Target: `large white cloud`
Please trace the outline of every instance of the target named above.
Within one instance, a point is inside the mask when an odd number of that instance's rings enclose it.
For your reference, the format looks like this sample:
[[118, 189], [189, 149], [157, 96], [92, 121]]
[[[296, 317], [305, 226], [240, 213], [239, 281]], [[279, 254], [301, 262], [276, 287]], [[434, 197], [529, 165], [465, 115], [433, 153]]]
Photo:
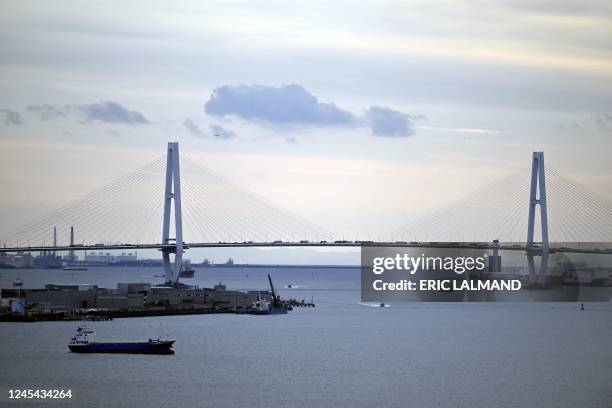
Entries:
[[281, 86], [277, 88], [269, 86], [255, 85], [250, 86], [246, 85], [231, 86], [227, 85], [217, 87], [205, 105], [206, 114], [218, 116], [234, 115], [247, 120], [256, 120], [278, 124], [334, 125], [343, 125], [352, 124], [355, 120], [353, 114], [338, 107], [333, 103], [323, 103], [318, 101], [317, 97], [312, 94], [299, 85], [294, 84]]
[[[374, 136], [401, 137], [409, 136], [414, 134], [414, 127], [411, 119], [418, 118], [384, 106], [373, 106], [366, 110], [364, 114], [358, 116], [332, 103], [323, 103], [314, 95], [300, 85], [295, 84], [276, 87], [257, 85], [250, 86], [241, 84], [236, 86], [226, 85], [215, 88], [210, 98], [205, 104], [206, 114], [220, 117], [235, 116], [247, 121], [279, 125], [340, 126], [366, 126], [371, 128], [371, 132]], [[191, 133], [195, 133], [189, 126], [185, 124]]]

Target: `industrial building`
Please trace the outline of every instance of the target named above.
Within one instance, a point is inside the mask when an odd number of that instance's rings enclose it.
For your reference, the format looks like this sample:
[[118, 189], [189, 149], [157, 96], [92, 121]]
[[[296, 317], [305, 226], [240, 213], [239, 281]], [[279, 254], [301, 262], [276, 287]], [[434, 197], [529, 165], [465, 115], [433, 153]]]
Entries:
[[86, 253], [85, 258], [85, 263], [96, 264], [104, 264], [127, 263], [134, 263], [138, 261], [137, 253], [122, 253], [119, 255], [114, 255], [110, 253], [104, 253], [100, 252], [98, 253], [92, 252], [90, 253]]
[[[127, 316], [137, 316], [161, 314], [170, 314], [228, 312], [241, 312], [250, 308], [252, 304], [260, 298], [269, 299], [271, 294], [267, 291], [228, 291], [221, 283], [212, 288], [194, 288], [156, 287], [148, 283], [118, 283], [116, 289], [100, 288], [96, 285], [88, 284], [61, 285], [49, 284], [43, 289], [23, 289], [19, 290], [9, 289], [0, 290], [2, 296], [21, 300], [30, 316], [48, 316], [84, 314], [103, 314]], [[7, 308], [4, 313], [10, 313]]]
[[31, 268], [33, 264], [33, 256], [29, 253], [18, 252], [14, 254], [4, 253], [0, 253], [0, 268]]

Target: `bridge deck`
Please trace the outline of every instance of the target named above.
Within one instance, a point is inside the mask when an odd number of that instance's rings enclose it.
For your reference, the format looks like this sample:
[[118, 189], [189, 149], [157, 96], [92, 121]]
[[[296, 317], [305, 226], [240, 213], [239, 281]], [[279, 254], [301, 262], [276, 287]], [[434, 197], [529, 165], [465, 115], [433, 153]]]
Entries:
[[[484, 242], [388, 242], [360, 241], [308, 242], [304, 241], [290, 242], [250, 242], [243, 242], [185, 243], [183, 248], [229, 248], [252, 247], [394, 247], [417, 248], [492, 249], [496, 248], [502, 251], [539, 251], [541, 247], [540, 243], [531, 248], [524, 244], [496, 244]], [[95, 251], [141, 249], [154, 249], [171, 251], [176, 248], [175, 244], [126, 244], [103, 245], [99, 244], [64, 246], [36, 246], [14, 247], [0, 247], [0, 253], [12, 252], [65, 251]], [[564, 253], [591, 253], [612, 254], [612, 248], [595, 248], [591, 247], [575, 248], [551, 245], [550, 251]]]

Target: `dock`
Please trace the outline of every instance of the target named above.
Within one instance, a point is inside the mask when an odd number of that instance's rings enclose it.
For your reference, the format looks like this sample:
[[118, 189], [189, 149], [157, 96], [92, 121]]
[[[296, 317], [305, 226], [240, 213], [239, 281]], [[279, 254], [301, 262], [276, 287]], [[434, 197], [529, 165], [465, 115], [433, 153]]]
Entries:
[[289, 299], [287, 302], [288, 306], [293, 307], [315, 307], [315, 306], [314, 302], [306, 302], [305, 299], [299, 300], [299, 301], [295, 299]]

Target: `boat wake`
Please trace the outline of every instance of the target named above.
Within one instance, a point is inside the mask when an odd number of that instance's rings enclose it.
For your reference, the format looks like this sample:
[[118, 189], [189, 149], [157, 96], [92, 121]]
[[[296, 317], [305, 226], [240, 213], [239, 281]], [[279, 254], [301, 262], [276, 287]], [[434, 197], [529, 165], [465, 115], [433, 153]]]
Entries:
[[364, 302], [360, 302], [359, 305], [378, 308], [384, 307], [386, 308], [391, 307], [391, 305], [384, 303], [376, 303]]

